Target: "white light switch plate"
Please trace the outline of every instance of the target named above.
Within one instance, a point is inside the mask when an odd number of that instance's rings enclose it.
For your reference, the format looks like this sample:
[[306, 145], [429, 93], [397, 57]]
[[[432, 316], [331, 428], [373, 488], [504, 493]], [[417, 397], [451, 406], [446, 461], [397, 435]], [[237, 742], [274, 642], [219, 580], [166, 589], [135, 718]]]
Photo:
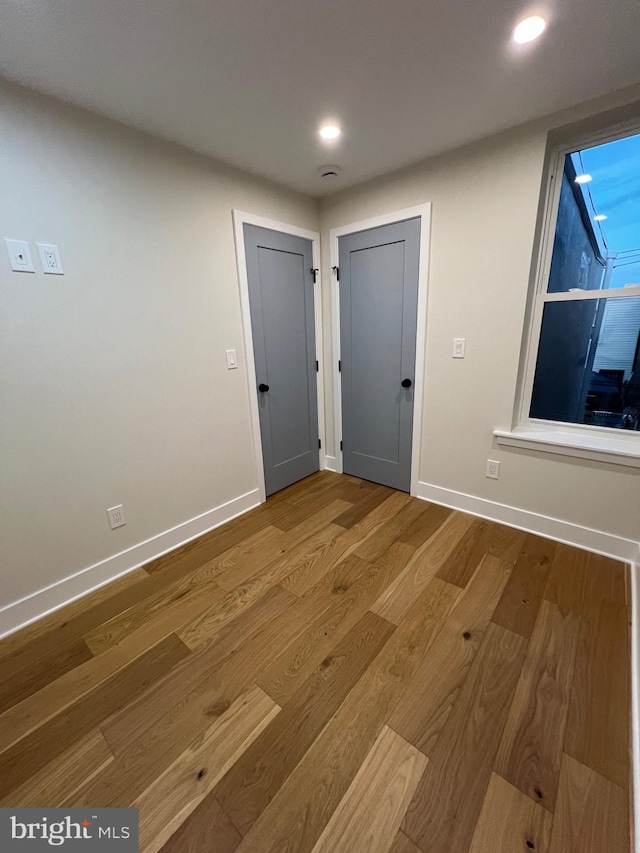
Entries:
[[64, 275], [64, 272], [59, 250], [57, 245], [37, 243], [40, 258], [43, 271], [45, 274]]
[[453, 351], [452, 358], [464, 358], [466, 353], [466, 338], [453, 338]]
[[24, 241], [5, 238], [5, 242], [9, 256], [12, 270], [19, 272], [35, 272], [28, 242]]
[[236, 349], [230, 349], [226, 351], [226, 359], [227, 369], [237, 369], [238, 365], [236, 353]]

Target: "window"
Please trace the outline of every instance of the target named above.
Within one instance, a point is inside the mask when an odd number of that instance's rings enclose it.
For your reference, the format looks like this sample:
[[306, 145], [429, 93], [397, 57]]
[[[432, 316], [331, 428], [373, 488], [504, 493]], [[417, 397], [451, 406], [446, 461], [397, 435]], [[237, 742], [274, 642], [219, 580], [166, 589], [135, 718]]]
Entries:
[[634, 134], [560, 153], [552, 180], [545, 246], [533, 311], [529, 353], [524, 388], [521, 424], [541, 428], [552, 425], [565, 430], [568, 425], [595, 435], [611, 430], [640, 433], [640, 134]]

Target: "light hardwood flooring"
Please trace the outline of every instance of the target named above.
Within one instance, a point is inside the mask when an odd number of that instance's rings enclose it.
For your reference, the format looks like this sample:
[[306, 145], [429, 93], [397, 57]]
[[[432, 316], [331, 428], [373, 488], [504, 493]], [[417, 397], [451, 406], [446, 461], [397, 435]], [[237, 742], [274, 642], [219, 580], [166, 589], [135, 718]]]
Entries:
[[268, 503], [0, 642], [0, 806], [138, 806], [142, 852], [148, 853], [629, 853], [629, 619], [626, 568], [621, 564], [434, 505], [355, 478], [322, 472], [274, 496]]

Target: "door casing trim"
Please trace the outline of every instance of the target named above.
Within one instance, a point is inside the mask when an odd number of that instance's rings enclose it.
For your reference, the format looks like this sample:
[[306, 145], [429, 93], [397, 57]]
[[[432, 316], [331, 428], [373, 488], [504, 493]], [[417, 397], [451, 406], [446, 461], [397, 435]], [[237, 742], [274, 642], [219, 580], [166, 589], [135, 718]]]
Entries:
[[[234, 209], [232, 211], [243, 337], [243, 347], [245, 360], [252, 434], [256, 472], [256, 481], [261, 503], [266, 500], [266, 491], [258, 403], [256, 392], [257, 379], [254, 355], [244, 234], [244, 223], [288, 234], [310, 240], [312, 244], [313, 267], [320, 270], [320, 233], [240, 210]], [[326, 465], [325, 407], [324, 401], [323, 345], [321, 277], [319, 272], [314, 290], [314, 314], [316, 357], [320, 368], [316, 373], [316, 384], [318, 416], [318, 432], [321, 444], [319, 451], [319, 466], [321, 471]]]
[[421, 218], [416, 339], [416, 359], [414, 385], [414, 398], [410, 494], [417, 497], [419, 481], [424, 395], [429, 265], [432, 203], [426, 202], [411, 207], [391, 212], [331, 229], [329, 233], [331, 278], [331, 322], [332, 326], [334, 413], [335, 471], [343, 473], [343, 454], [340, 448], [342, 428], [342, 397], [341, 374], [338, 369], [338, 363], [341, 357], [340, 348], [340, 309], [339, 284], [333, 268], [339, 266], [339, 238], [355, 233], [415, 218]]

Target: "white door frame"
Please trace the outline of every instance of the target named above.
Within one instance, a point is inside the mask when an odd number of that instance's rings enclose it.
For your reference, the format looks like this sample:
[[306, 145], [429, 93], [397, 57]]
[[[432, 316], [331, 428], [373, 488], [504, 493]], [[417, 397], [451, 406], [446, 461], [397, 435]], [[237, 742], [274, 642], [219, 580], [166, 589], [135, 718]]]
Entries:
[[417, 497], [419, 479], [423, 414], [426, 343], [427, 308], [431, 220], [431, 202], [414, 206], [335, 228], [330, 230], [330, 264], [332, 268], [331, 289], [331, 313], [334, 361], [333, 372], [334, 381], [335, 471], [343, 473], [343, 454], [340, 448], [342, 433], [342, 423], [341, 374], [337, 368], [341, 358], [340, 347], [340, 306], [339, 285], [334, 268], [339, 267], [339, 238], [344, 236], [417, 217], [421, 218], [417, 318], [416, 341], [416, 359], [414, 385], [414, 397], [410, 494]]
[[314, 312], [316, 357], [319, 367], [317, 374], [318, 428], [321, 445], [319, 452], [319, 466], [321, 471], [326, 465], [326, 449], [323, 363], [322, 311], [320, 279], [320, 237], [319, 233], [235, 209], [232, 211], [234, 232], [246, 370], [257, 482], [261, 502], [266, 501], [266, 494], [258, 401], [256, 393], [257, 382], [250, 311], [249, 292], [244, 234], [244, 223], [276, 231], [310, 240], [312, 244], [313, 267], [318, 270], [314, 292]]

